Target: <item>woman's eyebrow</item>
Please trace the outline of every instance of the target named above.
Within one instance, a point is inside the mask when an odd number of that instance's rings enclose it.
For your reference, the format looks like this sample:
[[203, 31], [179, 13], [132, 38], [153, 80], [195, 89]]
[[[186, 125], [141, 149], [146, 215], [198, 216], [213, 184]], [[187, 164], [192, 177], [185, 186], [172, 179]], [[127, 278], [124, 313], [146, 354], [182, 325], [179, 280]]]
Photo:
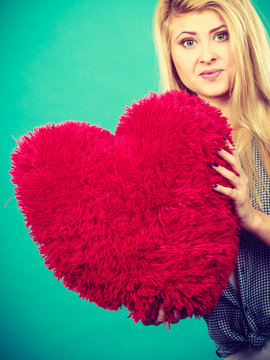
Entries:
[[[184, 33], [192, 35], [197, 35], [197, 33], [195, 32], [188, 31], [184, 31], [179, 34], [178, 35], [176, 38], [176, 39], [181, 35]], [[226, 25], [222, 25], [209, 31], [209, 35], [210, 34], [224, 27], [228, 28], [227, 27]]]

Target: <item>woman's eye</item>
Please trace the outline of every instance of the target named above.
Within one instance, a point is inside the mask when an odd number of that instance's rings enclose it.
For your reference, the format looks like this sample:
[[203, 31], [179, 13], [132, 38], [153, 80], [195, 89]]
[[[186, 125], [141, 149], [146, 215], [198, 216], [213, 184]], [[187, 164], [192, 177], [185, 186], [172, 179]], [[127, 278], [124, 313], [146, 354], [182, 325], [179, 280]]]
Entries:
[[223, 40], [228, 38], [228, 33], [226, 32], [221, 32], [223, 33], [216, 34], [216, 36], [219, 40]]
[[181, 41], [181, 45], [185, 46], [186, 47], [190, 47], [194, 45], [195, 41], [192, 39], [184, 39]]
[[[180, 41], [180, 45], [182, 45], [184, 47], [193, 47], [195, 45], [196, 41], [195, 39], [191, 38], [187, 39], [182, 39], [184, 40]], [[214, 38], [216, 38], [220, 41], [227, 40], [229, 36], [228, 33], [229, 32], [225, 32], [227, 31], [215, 34]]]

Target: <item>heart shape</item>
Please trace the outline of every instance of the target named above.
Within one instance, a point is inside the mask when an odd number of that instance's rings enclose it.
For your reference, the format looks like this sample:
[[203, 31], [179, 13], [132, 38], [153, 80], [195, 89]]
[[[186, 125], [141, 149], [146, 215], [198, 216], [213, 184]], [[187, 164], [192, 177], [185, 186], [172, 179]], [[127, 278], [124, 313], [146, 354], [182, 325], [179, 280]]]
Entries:
[[[211, 163], [216, 162], [228, 168], [228, 164], [217, 155], [219, 149], [225, 147], [224, 135], [231, 141], [231, 130], [221, 112], [200, 99], [179, 90], [172, 90], [161, 94], [150, 92], [148, 96], [132, 104], [120, 118], [114, 135], [107, 130], [84, 122], [67, 121], [63, 123], [42, 126], [17, 141], [17, 146], [13, 154], [11, 170], [12, 182], [17, 185], [15, 193], [20, 211], [25, 215], [26, 227], [31, 227], [30, 235], [39, 247], [40, 254], [45, 258], [45, 264], [58, 280], [63, 279], [63, 285], [104, 309], [116, 310], [123, 305], [129, 310], [134, 321], [145, 320], [149, 305], [157, 298], [162, 298], [168, 327], [173, 320], [173, 309], [185, 309], [187, 316], [200, 317], [210, 312], [216, 305], [220, 296], [226, 287], [230, 275], [237, 261], [238, 241], [238, 227], [231, 200], [213, 191], [212, 184], [217, 183], [228, 186], [228, 182], [211, 168]], [[156, 301], [153, 314], [158, 310]]]

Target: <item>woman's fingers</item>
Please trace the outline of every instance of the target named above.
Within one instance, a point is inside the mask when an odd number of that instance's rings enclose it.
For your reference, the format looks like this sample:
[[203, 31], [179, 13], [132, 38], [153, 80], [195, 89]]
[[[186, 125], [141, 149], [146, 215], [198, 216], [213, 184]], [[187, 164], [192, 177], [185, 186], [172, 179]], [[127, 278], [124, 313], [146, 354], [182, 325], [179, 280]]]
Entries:
[[234, 189], [222, 186], [223, 185], [215, 184], [213, 189], [218, 192], [229, 197], [233, 200], [235, 200], [235, 194]]
[[233, 172], [221, 166], [216, 163], [213, 163], [212, 166], [212, 168], [216, 170], [216, 172], [217, 172], [225, 178], [236, 188], [238, 188], [240, 184], [240, 178]]
[[[159, 305], [157, 313], [157, 316], [153, 319], [151, 318], [154, 307], [154, 302], [151, 304], [147, 313], [147, 317], [145, 321], [142, 321], [142, 324], [146, 326], [153, 325], [158, 326], [164, 323], [166, 317], [166, 313], [164, 308], [162, 304], [162, 299], [159, 300]], [[170, 323], [174, 324], [178, 323], [181, 319], [185, 319], [187, 317], [186, 310], [184, 307], [181, 311], [176, 309], [173, 309], [173, 314], [174, 318], [172, 322]]]
[[215, 163], [212, 164], [212, 168], [216, 170], [222, 176], [229, 181], [232, 187], [228, 187], [218, 184], [214, 184], [213, 187], [214, 190], [222, 194], [227, 196], [233, 200], [234, 204], [234, 209], [238, 217], [240, 227], [246, 229], [250, 229], [254, 220], [254, 209], [251, 202], [250, 197], [249, 180], [247, 176], [242, 168], [238, 153], [237, 152], [229, 141], [227, 140], [226, 144], [228, 149], [233, 151], [231, 154], [223, 149], [219, 150], [218, 155], [226, 161], [231, 167], [233, 171], [231, 171]]
[[242, 172], [242, 168], [240, 164], [240, 162], [238, 154], [236, 150], [233, 150], [233, 153], [231, 154], [225, 150], [224, 149], [220, 149], [218, 153], [219, 156], [227, 162], [236, 173], [240, 175]]
[[[157, 300], [150, 304], [149, 309], [146, 314], [146, 320], [141, 322], [143, 323], [143, 325], [147, 326], [152, 325], [156, 325], [156, 326], [161, 324], [164, 322], [166, 314], [162, 305], [162, 299], [158, 300], [160, 301]], [[154, 308], [157, 301], [158, 301], [158, 309], [156, 317], [153, 319], [152, 320], [153, 312]]]
[[159, 308], [158, 313], [156, 318], [153, 322], [153, 324], [157, 326], [163, 323], [165, 319], [166, 315], [166, 311], [165, 313], [164, 308], [161, 303], [159, 306]]
[[212, 168], [216, 170], [219, 174], [229, 181], [233, 188], [227, 187], [217, 184], [214, 185], [214, 190], [225, 195], [229, 197], [233, 200], [241, 203], [241, 198], [246, 198], [246, 194], [248, 187], [248, 179], [241, 166], [241, 165], [238, 153], [232, 144], [226, 139], [226, 144], [228, 149], [229, 149], [233, 152], [231, 153], [223, 149], [219, 149], [218, 155], [226, 161], [231, 167], [233, 171], [229, 170], [225, 167], [221, 166], [217, 163], [212, 163]]
[[173, 323], [178, 323], [179, 321], [188, 317], [186, 307], [184, 307], [180, 310], [174, 309], [174, 319]]
[[224, 149], [220, 149], [218, 153], [219, 156], [229, 163], [234, 171], [236, 171], [240, 176], [243, 172], [243, 170], [240, 163], [240, 159], [237, 151], [234, 145], [232, 145], [226, 138], [226, 143], [227, 147], [231, 152], [231, 153], [227, 151]]
[[182, 317], [181, 316], [181, 312], [178, 310], [174, 309], [173, 312], [174, 318], [172, 323], [175, 324], [179, 322]]
[[146, 326], [153, 325], [153, 324], [152, 314], [154, 306], [154, 301], [151, 305], [150, 303], [150, 306], [146, 314], [146, 320], [141, 322]]

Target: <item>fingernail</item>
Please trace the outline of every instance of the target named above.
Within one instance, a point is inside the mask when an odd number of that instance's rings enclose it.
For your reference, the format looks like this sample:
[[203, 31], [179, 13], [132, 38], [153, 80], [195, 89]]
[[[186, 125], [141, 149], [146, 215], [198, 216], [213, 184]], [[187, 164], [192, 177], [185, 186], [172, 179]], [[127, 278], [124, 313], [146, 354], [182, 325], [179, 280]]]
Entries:
[[216, 188], [217, 186], [217, 184], [213, 184], [213, 188]]
[[219, 165], [215, 162], [211, 164], [215, 167], [218, 167]]
[[218, 151], [221, 151], [222, 149], [220, 147]]
[[152, 325], [153, 323], [152, 319], [147, 319], [144, 321], [142, 321], [143, 325], [148, 326], [148, 325]]
[[223, 138], [224, 140], [228, 140], [227, 139], [224, 135]]

